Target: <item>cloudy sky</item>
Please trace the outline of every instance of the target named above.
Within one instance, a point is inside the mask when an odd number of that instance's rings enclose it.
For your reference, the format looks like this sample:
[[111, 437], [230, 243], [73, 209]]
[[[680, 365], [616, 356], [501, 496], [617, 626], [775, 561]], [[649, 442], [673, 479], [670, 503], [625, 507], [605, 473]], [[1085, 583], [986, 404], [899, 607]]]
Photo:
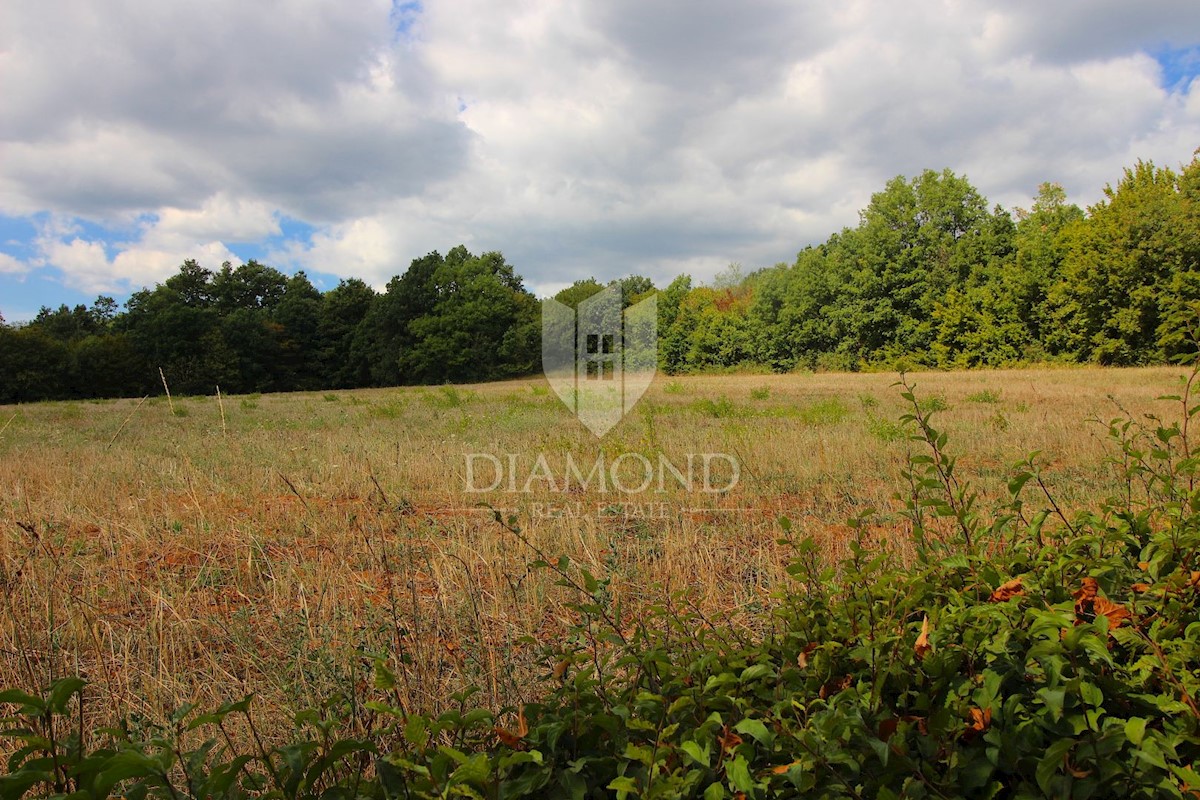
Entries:
[[499, 248], [540, 295], [588, 275], [610, 278], [636, 272], [663, 282], [684, 271], [703, 281], [732, 261], [752, 268], [792, 259], [798, 249], [857, 221], [857, 212], [891, 176], [947, 167], [966, 174], [993, 203], [1026, 206], [1040, 181], [1059, 181], [1077, 203], [1091, 203], [1139, 157], [1173, 167], [1190, 160], [1200, 136], [1200, 4], [1192, 0], [1083, 0], [988, 2], [613, 0], [435, 0], [403, 4], [381, 0], [210, 0], [203, 2], [49, 0], [0, 4], [0, 313], [10, 322], [29, 318], [40, 306], [91, 301], [100, 292], [118, 297], [166, 278], [188, 257], [210, 268], [255, 257], [290, 272], [304, 268], [323, 289], [353, 275], [380, 286], [417, 256], [463, 243], [476, 252]]

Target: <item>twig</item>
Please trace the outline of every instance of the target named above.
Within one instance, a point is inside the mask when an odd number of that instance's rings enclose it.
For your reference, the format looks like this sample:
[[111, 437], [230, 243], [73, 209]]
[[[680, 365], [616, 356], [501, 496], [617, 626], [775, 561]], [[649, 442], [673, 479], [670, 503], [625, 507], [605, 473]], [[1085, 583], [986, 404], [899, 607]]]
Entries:
[[223, 401], [219, 385], [216, 385], [216, 391], [220, 410], [223, 436], [227, 437], [226, 419], [224, 410]]
[[19, 412], [14, 412], [14, 413], [0, 430], [0, 435], [1, 437], [4, 433], [16, 418]]
[[307, 511], [311, 511], [311, 510], [306, 500], [289, 479], [281, 472], [276, 472], [279, 476], [293, 493], [299, 498]]
[[168, 400], [170, 411], [172, 416], [175, 416], [175, 411], [171, 394], [164, 373], [160, 365], [158, 369]]
[[140, 407], [147, 400], [148, 395], [143, 397], [122, 423], [112, 438], [106, 446], [106, 450], [112, 445]]
[[[569, 586], [585, 597], [594, 597], [594, 594], [576, 580], [544, 551], [532, 542], [522, 531], [519, 527], [506, 521], [501, 512], [481, 502], [478, 506], [490, 509], [496, 522], [502, 527], [513, 535], [539, 558], [542, 563], [555, 573]], [[598, 613], [604, 622], [609, 626], [624, 645], [629, 645], [628, 639], [617, 622], [609, 613], [602, 608], [598, 608]]]

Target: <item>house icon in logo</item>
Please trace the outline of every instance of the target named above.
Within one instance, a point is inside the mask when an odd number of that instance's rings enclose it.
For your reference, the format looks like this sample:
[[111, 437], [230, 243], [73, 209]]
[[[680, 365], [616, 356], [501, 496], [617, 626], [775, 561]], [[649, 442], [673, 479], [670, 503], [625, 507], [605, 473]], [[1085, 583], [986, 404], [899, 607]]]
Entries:
[[556, 394], [597, 437], [603, 436], [632, 408], [649, 387], [657, 367], [657, 297], [653, 296], [624, 310], [620, 286], [612, 285], [581, 302], [577, 310], [552, 299], [543, 300], [543, 370]]

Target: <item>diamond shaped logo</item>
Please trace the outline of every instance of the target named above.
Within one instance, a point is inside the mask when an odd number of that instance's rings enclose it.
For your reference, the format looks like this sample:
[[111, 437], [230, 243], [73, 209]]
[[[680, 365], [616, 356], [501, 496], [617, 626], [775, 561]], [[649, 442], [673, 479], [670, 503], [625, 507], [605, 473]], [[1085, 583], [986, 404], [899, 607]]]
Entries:
[[613, 285], [581, 302], [577, 310], [552, 299], [543, 300], [543, 370], [554, 392], [595, 436], [602, 437], [633, 407], [649, 387], [657, 368], [657, 296], [652, 296], [624, 310], [621, 287]]

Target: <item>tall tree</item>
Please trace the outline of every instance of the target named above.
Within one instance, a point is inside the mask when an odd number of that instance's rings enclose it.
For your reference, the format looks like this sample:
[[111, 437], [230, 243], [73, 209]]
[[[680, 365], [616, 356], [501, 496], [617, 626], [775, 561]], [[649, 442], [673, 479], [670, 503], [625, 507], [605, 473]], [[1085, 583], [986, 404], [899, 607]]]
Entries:
[[400, 355], [401, 376], [405, 383], [488, 380], [527, 374], [540, 365], [539, 306], [500, 252], [489, 252], [475, 258], [461, 245], [450, 251], [442, 265], [433, 274], [430, 285], [436, 300], [430, 313], [412, 320], [407, 328], [414, 344]]
[[340, 282], [338, 286], [323, 295], [318, 326], [320, 349], [318, 354], [321, 375], [329, 388], [350, 388], [371, 385], [371, 373], [369, 363], [365, 358], [357, 357], [353, 350], [355, 336], [376, 299], [376, 292], [360, 279], [352, 278]]
[[1161, 356], [1158, 331], [1174, 278], [1194, 265], [1194, 230], [1188, 230], [1184, 203], [1179, 191], [1179, 176], [1171, 170], [1141, 161], [1126, 171], [1116, 186], [1106, 186], [1104, 199], [1088, 209], [1088, 218], [1071, 224], [1063, 231], [1065, 251], [1060, 280], [1050, 293], [1054, 331], [1047, 336], [1051, 349], [1084, 361], [1112, 364], [1145, 364]]

